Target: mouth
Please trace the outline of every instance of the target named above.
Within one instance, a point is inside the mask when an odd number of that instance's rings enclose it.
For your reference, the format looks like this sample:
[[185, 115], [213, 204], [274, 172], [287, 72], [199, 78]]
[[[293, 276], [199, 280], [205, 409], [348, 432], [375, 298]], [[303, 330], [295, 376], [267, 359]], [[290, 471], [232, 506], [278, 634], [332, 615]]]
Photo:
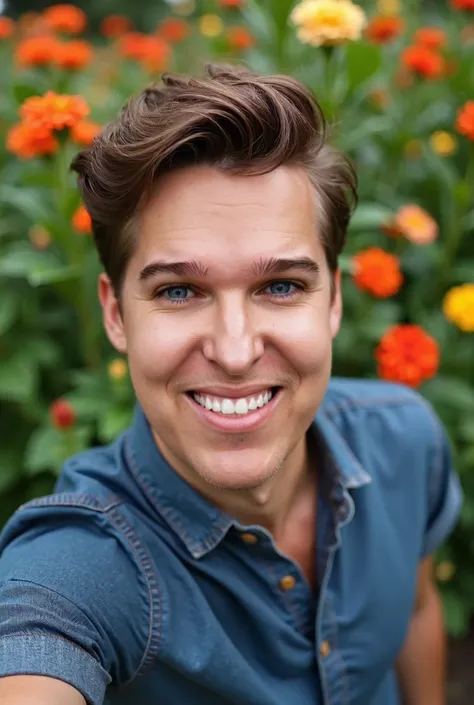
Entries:
[[206, 422], [216, 428], [227, 431], [232, 430], [238, 431], [251, 430], [259, 426], [268, 418], [280, 399], [282, 391], [282, 387], [269, 387], [249, 396], [237, 398], [222, 397], [193, 391], [187, 392], [185, 395], [193, 407]]

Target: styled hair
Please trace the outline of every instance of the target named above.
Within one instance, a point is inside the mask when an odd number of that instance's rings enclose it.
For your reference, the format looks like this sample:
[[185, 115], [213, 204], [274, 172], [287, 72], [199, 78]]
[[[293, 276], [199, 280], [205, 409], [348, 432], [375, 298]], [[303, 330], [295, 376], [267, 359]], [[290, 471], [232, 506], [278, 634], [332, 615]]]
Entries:
[[350, 160], [327, 143], [327, 125], [320, 106], [309, 90], [294, 78], [282, 75], [259, 75], [242, 66], [206, 65], [205, 77], [164, 74], [160, 81], [126, 102], [115, 121], [106, 126], [89, 147], [81, 151], [74, 159], [71, 167], [78, 175], [78, 184], [84, 204], [92, 219], [94, 239], [101, 262], [112, 283], [116, 294], [120, 293], [128, 260], [132, 256], [137, 236], [133, 224], [155, 188], [157, 179], [167, 173], [187, 166], [204, 165], [241, 175], [267, 174], [282, 165], [295, 165], [305, 169], [315, 190], [315, 217], [330, 271], [334, 273], [337, 269], [339, 256], [345, 244], [348, 223], [357, 200], [357, 176]]

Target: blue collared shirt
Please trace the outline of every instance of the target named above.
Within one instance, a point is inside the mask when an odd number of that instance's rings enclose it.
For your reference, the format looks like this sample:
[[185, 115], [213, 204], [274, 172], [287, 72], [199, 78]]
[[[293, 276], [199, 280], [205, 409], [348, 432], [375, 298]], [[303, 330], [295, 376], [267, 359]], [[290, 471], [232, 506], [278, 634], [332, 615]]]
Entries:
[[93, 705], [319, 705], [399, 705], [394, 663], [403, 643], [414, 606], [417, 565], [450, 534], [459, 513], [461, 493], [457, 477], [453, 472], [446, 435], [433, 411], [419, 395], [402, 387], [381, 382], [333, 379], [310, 431], [319, 442], [322, 453], [317, 551], [319, 586], [313, 592], [296, 564], [277, 549], [270, 533], [258, 526], [244, 526], [206, 501], [176, 474], [160, 456], [143, 413], [138, 407], [132, 426], [111, 445], [80, 454], [66, 463], [53, 495], [23, 505], [10, 520], [0, 536], [0, 675], [39, 674], [70, 682]]

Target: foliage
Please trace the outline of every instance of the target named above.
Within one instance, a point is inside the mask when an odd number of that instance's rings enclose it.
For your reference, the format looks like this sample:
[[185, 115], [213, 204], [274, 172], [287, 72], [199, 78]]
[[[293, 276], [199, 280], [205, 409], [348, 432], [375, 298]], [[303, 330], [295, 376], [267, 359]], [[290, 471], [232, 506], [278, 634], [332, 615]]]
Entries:
[[[105, 124], [128, 96], [165, 68], [195, 71], [205, 60], [244, 61], [259, 71], [291, 73], [312, 87], [333, 125], [333, 140], [354, 158], [360, 173], [360, 203], [352, 220], [348, 248], [341, 261], [346, 322], [335, 344], [335, 374], [360, 377], [387, 376], [413, 384], [434, 405], [448, 429], [466, 496], [461, 521], [451, 541], [439, 552], [437, 574], [443, 588], [450, 630], [462, 634], [474, 609], [474, 421], [474, 319], [473, 312], [474, 252], [474, 108], [474, 24], [474, 16], [442, 1], [435, 5], [441, 16], [430, 16], [413, 1], [411, 14], [398, 18], [394, 1], [381, 23], [380, 10], [365, 8], [371, 17], [378, 14], [361, 39], [318, 45], [322, 32], [301, 33], [305, 12], [294, 13], [292, 0], [207, 0], [197, 4], [184, 0], [167, 5], [169, 20], [145, 36], [125, 34], [127, 22], [110, 19], [101, 28], [108, 36], [87, 47], [67, 47], [68, 18], [60, 34], [44, 24], [42, 16], [20, 17], [14, 26], [0, 18], [0, 171], [0, 397], [2, 408], [0, 420], [0, 524], [25, 499], [48, 492], [65, 457], [94, 443], [107, 443], [129, 423], [134, 400], [125, 360], [119, 360], [104, 337], [96, 294], [97, 276], [100, 270], [69, 164], [79, 145], [93, 138], [94, 123]], [[90, 116], [71, 117], [52, 128], [62, 94], [81, 96], [91, 108]], [[443, 29], [441, 33], [414, 33], [433, 24]], [[32, 96], [43, 96], [52, 90], [47, 102], [28, 102]], [[81, 23], [76, 16], [68, 31], [73, 34]], [[37, 109], [43, 110], [39, 134]]]

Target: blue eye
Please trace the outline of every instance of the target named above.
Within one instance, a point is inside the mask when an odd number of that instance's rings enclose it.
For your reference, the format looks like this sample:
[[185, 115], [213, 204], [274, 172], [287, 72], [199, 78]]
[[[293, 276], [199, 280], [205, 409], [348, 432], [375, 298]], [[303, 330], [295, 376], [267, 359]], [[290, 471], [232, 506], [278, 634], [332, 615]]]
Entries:
[[190, 298], [194, 295], [190, 288], [186, 286], [173, 286], [165, 289], [160, 292], [160, 296], [167, 299], [175, 301], [183, 301]]
[[295, 284], [289, 281], [282, 281], [284, 280], [274, 282], [268, 285], [268, 290], [270, 291], [271, 295], [283, 297], [291, 296], [295, 292], [296, 288]]

